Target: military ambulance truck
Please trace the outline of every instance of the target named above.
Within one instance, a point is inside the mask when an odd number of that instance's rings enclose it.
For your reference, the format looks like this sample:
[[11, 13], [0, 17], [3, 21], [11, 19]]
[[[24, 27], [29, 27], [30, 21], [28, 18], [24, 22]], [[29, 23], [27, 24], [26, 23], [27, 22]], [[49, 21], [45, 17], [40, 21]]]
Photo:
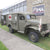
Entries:
[[25, 34], [29, 36], [29, 40], [31, 40], [33, 42], [38, 42], [39, 38], [39, 37], [43, 37], [47, 36], [48, 38], [49, 34], [49, 31], [47, 25], [48, 24], [43, 24], [41, 17], [40, 19], [37, 19], [35, 15], [30, 13], [10, 13], [12, 14], [7, 14], [6, 17], [7, 25], [9, 28], [9, 30], [11, 33], [15, 33], [13, 32], [17, 31], [21, 33]]

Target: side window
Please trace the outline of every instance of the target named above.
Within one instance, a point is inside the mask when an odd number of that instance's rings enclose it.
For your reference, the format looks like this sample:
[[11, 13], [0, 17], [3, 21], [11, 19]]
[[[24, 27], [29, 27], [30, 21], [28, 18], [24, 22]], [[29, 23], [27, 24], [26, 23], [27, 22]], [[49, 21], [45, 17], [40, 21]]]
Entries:
[[17, 21], [17, 16], [15, 16], [15, 21]]
[[4, 16], [2, 16], [2, 19], [4, 19]]
[[25, 19], [24, 15], [20, 14], [19, 17], [20, 20], [25, 20]]

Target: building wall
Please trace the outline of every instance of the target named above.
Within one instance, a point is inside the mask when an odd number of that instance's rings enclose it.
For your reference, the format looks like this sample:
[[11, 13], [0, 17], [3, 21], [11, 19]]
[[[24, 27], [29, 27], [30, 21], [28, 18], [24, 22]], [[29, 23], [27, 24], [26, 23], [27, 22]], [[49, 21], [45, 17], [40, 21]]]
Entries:
[[[43, 18], [41, 19], [45, 22], [44, 23], [48, 22], [47, 23], [50, 21], [47, 19], [50, 19], [50, 5], [49, 7], [50, 3], [50, 0], [45, 0], [47, 1], [43, 0], [43, 2], [42, 3], [34, 4], [33, 3], [38, 0], [29, 0], [31, 1], [27, 0], [27, 11], [33, 13], [33, 7], [40, 6], [40, 5], [44, 5], [44, 15], [39, 16], [41, 15], [37, 16], [37, 18]], [[45, 20], [45, 18], [46, 18], [46, 19]], [[47, 20], [48, 20], [48, 21], [47, 22]]]
[[32, 2], [35, 0], [27, 0], [27, 11], [32, 13], [32, 6], [33, 8]]
[[42, 0], [43, 2], [42, 3], [34, 4], [32, 4], [36, 1], [40, 1], [38, 0], [27, 0], [27, 11], [33, 13], [33, 7], [40, 6], [40, 5], [44, 5], [44, 15], [39, 16], [41, 15], [37, 16], [38, 19], [42, 18], [42, 23], [44, 24], [45, 23], [46, 24], [47, 23], [49, 27], [48, 27], [50, 30], [50, 0]]
[[45, 2], [44, 0], [45, 6], [45, 17], [44, 15], [45, 22], [47, 22], [49, 30], [50, 28], [50, 0], [46, 0]]
[[[29, 0], [31, 1], [27, 0], [27, 11], [33, 13], [33, 7], [39, 6], [45, 4], [44, 2], [35, 4], [32, 4], [36, 1], [39, 1], [37, 0]], [[39, 19], [43, 16], [37, 16], [38, 20]]]

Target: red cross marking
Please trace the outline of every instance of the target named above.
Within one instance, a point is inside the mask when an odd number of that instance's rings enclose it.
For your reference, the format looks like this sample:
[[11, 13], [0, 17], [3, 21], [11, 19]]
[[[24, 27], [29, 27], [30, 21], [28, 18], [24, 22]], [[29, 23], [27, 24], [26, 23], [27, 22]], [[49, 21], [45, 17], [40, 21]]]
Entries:
[[11, 16], [9, 16], [9, 19], [11, 19]]

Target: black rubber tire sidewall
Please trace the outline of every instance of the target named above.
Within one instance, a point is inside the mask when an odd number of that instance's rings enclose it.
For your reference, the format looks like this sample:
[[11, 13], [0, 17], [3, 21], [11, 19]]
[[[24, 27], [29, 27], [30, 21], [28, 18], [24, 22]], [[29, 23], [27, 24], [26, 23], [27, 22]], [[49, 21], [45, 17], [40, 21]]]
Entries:
[[[35, 43], [36, 42], [38, 42], [39, 38], [37, 34], [37, 33], [32, 31], [32, 33], [30, 30], [29, 35], [29, 40]], [[32, 41], [30, 37], [32, 35], [36, 36], [35, 37], [35, 41]]]
[[[9, 31], [10, 33], [14, 33], [14, 29], [13, 31], [12, 27], [9, 27]], [[10, 29], [11, 29], [11, 30], [10, 31]]]

